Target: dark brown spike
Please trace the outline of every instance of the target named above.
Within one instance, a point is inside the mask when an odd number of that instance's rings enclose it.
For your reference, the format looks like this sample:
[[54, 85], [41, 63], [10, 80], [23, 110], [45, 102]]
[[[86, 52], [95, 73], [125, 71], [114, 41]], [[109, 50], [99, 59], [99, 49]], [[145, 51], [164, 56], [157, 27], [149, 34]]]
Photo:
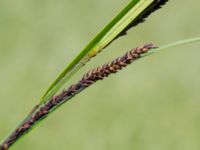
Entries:
[[49, 101], [45, 104], [41, 106], [37, 106], [30, 114], [26, 120], [7, 138], [0, 147], [0, 150], [6, 150], [13, 144], [23, 135], [29, 131], [32, 127], [42, 119], [47, 117], [47, 115], [59, 106], [73, 97], [80, 92], [85, 89], [99, 80], [101, 80], [106, 77], [113, 73], [115, 73], [119, 70], [126, 66], [133, 61], [138, 58], [144, 53], [146, 53], [151, 49], [155, 48], [156, 47], [152, 44], [149, 44], [142, 46], [131, 50], [121, 57], [118, 58], [109, 63], [103, 65], [97, 68], [90, 71], [84, 75], [80, 81], [75, 84], [71, 86], [66, 90], [62, 92], [58, 95], [54, 97]]
[[159, 9], [163, 7], [162, 6], [166, 4], [169, 0], [154, 0], [154, 2], [144, 11], [135, 19], [118, 35], [115, 39], [117, 39], [119, 37], [126, 35], [128, 30], [133, 27], [136, 26], [141, 23], [145, 22], [145, 19], [149, 16], [154, 12]]

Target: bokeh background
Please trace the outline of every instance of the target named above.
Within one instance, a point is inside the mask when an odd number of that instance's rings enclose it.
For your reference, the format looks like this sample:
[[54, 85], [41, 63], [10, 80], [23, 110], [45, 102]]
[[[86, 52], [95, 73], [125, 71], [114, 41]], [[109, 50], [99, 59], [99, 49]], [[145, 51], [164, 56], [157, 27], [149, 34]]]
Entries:
[[[122, 71], [96, 84], [80, 94], [60, 108], [22, 140], [14, 146], [12, 150], [85, 150], [155, 150], [200, 150], [200, 144], [200, 77], [200, 43], [182, 46], [166, 50], [150, 56], [138, 61]], [[39, 100], [42, 95], [50, 84], [73, 58], [130, 0], [117, 1], [111, 0], [87, 0], [81, 1], [73, 0], [0, 0], [0, 139], [4, 138], [26, 115]], [[120, 55], [126, 51], [141, 44], [151, 42], [161, 45], [192, 37], [200, 36], [200, 17], [199, 0], [184, 1], [180, 0], [171, 0], [166, 6], [149, 17], [146, 22], [129, 31], [128, 35], [116, 41], [89, 63], [87, 67], [81, 70], [70, 83], [80, 78], [83, 73]]]

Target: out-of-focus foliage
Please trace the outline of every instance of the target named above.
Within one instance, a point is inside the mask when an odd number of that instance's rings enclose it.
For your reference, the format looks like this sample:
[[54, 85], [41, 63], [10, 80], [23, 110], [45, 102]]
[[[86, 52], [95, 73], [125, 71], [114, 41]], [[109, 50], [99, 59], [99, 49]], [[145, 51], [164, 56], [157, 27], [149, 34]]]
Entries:
[[[200, 52], [198, 43], [164, 51], [148, 57], [133, 64], [118, 74], [112, 76], [105, 80], [96, 84], [73, 99], [62, 107], [16, 145], [12, 149], [29, 150], [47, 149], [52, 150], [94, 150], [108, 149], [112, 150], [131, 149], [145, 150], [157, 149], [168, 150], [199, 150], [200, 127], [200, 102], [199, 98], [200, 78], [200, 63], [199, 58]], [[91, 39], [108, 22], [130, 1], [127, 0], [118, 2], [102, 0], [103, 1], [89, 0], [81, 1], [59, 0], [55, 1], [51, 0], [20, 0], [16, 1], [6, 0], [0, 0], [0, 109], [0, 139], [4, 138], [27, 114], [36, 103], [49, 85], [66, 65]], [[199, 36], [200, 21], [197, 19], [200, 13], [198, 0], [186, 1], [177, 0], [171, 2], [162, 9], [151, 16], [146, 22], [131, 30], [127, 36], [116, 41], [87, 66], [82, 73], [115, 57], [130, 49], [143, 43], [150, 42], [160, 45], [187, 38]], [[82, 77], [80, 72], [76, 79]]]

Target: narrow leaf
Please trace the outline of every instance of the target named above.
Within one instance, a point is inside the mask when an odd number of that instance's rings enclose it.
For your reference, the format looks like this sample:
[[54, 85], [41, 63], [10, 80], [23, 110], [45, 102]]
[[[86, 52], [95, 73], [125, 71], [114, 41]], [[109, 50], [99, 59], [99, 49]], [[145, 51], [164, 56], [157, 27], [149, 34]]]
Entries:
[[44, 102], [48, 101], [51, 97], [55, 95], [60, 89], [72, 76], [74, 74], [89, 61], [89, 60], [106, 47], [114, 40], [120, 36], [124, 35], [128, 29], [129, 29], [134, 26], [135, 26], [139, 23], [143, 22], [146, 17], [150, 15], [153, 11], [157, 10], [162, 5], [169, 0], [133, 0], [111, 21], [87, 46], [75, 57], [75, 58], [59, 76], [52, 84], [42, 98], [41, 101]]

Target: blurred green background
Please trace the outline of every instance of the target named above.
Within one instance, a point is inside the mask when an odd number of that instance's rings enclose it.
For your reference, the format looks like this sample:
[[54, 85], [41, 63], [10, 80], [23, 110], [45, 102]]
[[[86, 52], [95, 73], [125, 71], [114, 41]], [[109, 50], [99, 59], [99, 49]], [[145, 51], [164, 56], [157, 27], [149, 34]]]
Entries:
[[[27, 136], [11, 149], [15, 150], [94, 150], [161, 150], [200, 150], [200, 95], [199, 91], [200, 87], [200, 52], [199, 43], [191, 45], [183, 46], [163, 51], [136, 62], [127, 68], [103, 81], [99, 82], [77, 96], [54, 113]], [[117, 1], [111, 0], [87, 0], [81, 1], [73, 0], [0, 0], [0, 139], [4, 138], [27, 114], [40, 98], [50, 84], [73, 58], [130, 0]], [[88, 64], [71, 82], [77, 81], [83, 73], [120, 55], [126, 51], [141, 44], [151, 42], [161, 45], [192, 37], [200, 36], [199, 1], [195, 0], [190, 1], [172, 0], [166, 6], [149, 17], [146, 22], [129, 31], [128, 35], [116, 41]]]

